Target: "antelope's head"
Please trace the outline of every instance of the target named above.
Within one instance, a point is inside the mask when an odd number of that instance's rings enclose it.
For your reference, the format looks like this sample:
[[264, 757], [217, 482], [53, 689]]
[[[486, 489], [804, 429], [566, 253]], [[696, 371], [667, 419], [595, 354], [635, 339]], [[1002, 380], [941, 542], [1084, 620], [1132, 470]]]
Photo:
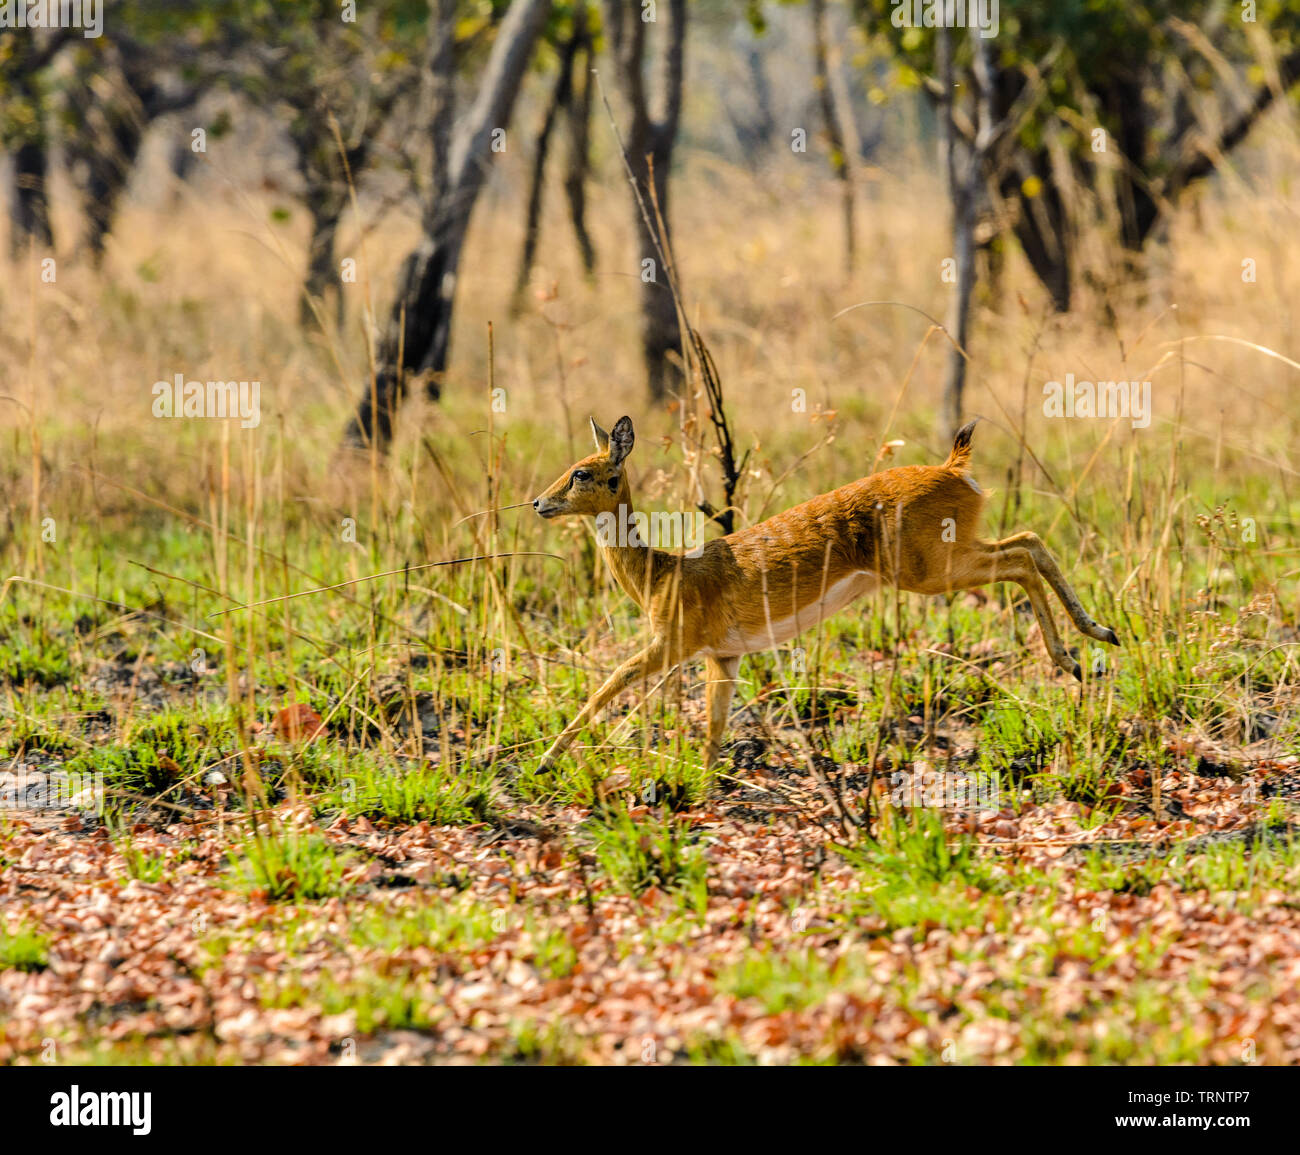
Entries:
[[617, 509], [619, 493], [623, 483], [623, 465], [634, 444], [634, 430], [630, 418], [624, 415], [609, 433], [599, 427], [593, 419], [591, 425], [597, 451], [574, 464], [533, 502], [533, 508], [542, 517], [548, 519], [564, 516], [583, 515], [593, 516]]

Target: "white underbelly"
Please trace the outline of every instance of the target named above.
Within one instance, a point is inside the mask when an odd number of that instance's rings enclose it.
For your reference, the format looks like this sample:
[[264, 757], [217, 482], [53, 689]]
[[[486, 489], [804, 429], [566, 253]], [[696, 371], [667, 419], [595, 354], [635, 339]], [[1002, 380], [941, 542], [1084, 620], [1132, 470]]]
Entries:
[[801, 608], [797, 613], [783, 617], [771, 617], [754, 632], [746, 633], [735, 627], [728, 631], [720, 646], [703, 652], [724, 657], [764, 651], [778, 647], [830, 617], [856, 599], [878, 587], [879, 581], [875, 574], [865, 571], [861, 571], [835, 583], [827, 588], [823, 597]]

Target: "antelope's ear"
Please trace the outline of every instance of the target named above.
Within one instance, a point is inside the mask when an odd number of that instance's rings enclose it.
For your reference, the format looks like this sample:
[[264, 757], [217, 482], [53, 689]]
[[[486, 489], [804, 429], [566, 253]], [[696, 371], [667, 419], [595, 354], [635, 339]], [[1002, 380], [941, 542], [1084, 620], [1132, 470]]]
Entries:
[[595, 422], [594, 418], [589, 418], [596, 449], [602, 452], [608, 451], [610, 440], [610, 434], [603, 429]]
[[623, 415], [615, 425], [608, 437], [609, 445], [609, 456], [612, 464], [618, 465], [627, 457], [633, 448], [635, 438], [632, 420], [628, 417]]

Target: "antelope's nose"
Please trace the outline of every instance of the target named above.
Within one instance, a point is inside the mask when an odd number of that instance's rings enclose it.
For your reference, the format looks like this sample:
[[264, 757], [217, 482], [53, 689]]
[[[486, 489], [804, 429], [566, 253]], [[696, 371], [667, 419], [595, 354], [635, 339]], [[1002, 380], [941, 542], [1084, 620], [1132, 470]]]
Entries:
[[533, 500], [532, 506], [535, 512], [540, 511], [540, 498]]

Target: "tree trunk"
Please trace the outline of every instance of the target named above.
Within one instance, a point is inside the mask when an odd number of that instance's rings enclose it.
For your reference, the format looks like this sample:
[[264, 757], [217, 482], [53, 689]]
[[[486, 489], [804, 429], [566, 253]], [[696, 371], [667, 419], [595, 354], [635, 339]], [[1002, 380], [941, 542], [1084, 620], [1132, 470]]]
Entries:
[[841, 196], [844, 221], [844, 268], [846, 276], [851, 276], [855, 260], [854, 195], [845, 134], [840, 118], [831, 79], [828, 58], [828, 42], [825, 0], [811, 0], [814, 41], [814, 80], [831, 153], [832, 169], [841, 186]]
[[[425, 374], [428, 394], [435, 400], [440, 394], [440, 375], [445, 371], [450, 340], [455, 281], [464, 234], [447, 229], [440, 239], [427, 235], [405, 260], [399, 275], [398, 293], [373, 380], [364, 393], [344, 437], [348, 444], [361, 448], [372, 441], [383, 449], [392, 441], [396, 414], [407, 390], [407, 372]], [[400, 357], [394, 341], [403, 340]]]
[[165, 93], [159, 83], [157, 73], [159, 58], [153, 51], [125, 38], [110, 44], [85, 66], [107, 81], [108, 96], [92, 94], [88, 85], [74, 107], [78, 122], [71, 150], [86, 164], [88, 175], [82, 191], [87, 219], [85, 240], [95, 267], [100, 266], [123, 192], [129, 181], [149, 124], [159, 117], [192, 105], [198, 97], [198, 84], [188, 86], [172, 94]]
[[521, 311], [535, 256], [540, 233], [540, 218], [543, 198], [545, 170], [554, 126], [561, 112], [567, 108], [572, 98], [572, 76], [578, 48], [578, 35], [576, 29], [561, 51], [558, 75], [536, 140], [526, 213], [524, 240], [520, 263], [516, 278], [512, 311], [517, 314]]
[[755, 44], [746, 51], [746, 66], [750, 76], [753, 89], [755, 115], [751, 125], [754, 138], [763, 149], [770, 149], [776, 130], [776, 120], [773, 110], [772, 90], [762, 55]]
[[54, 246], [47, 192], [48, 159], [44, 135], [39, 139], [26, 141], [14, 152], [14, 180], [10, 226], [10, 245], [12, 256], [18, 257], [30, 242], [40, 248], [50, 249]]
[[[1046, 150], [1040, 150], [1028, 158], [1029, 171], [1013, 170], [1003, 179], [1001, 190], [1004, 196], [1015, 197], [1020, 210], [1014, 228], [1016, 238], [1035, 273], [1050, 295], [1055, 311], [1062, 313], [1070, 311], [1072, 300], [1072, 245], [1064, 200], [1057, 185]], [[1042, 189], [1036, 197], [1028, 197], [1023, 190], [1027, 176], [1037, 176]]]
[[950, 192], [956, 281], [946, 324], [950, 337], [958, 347], [951, 349], [942, 403], [941, 432], [946, 440], [961, 424], [967, 366], [971, 301], [976, 281], [976, 257], [975, 228], [979, 193], [993, 134], [993, 74], [991, 50], [988, 40], [972, 32], [975, 90], [973, 117], [975, 132], [964, 159], [959, 156], [959, 143], [953, 115], [955, 95], [952, 37], [948, 29], [942, 28], [937, 31], [937, 64], [944, 91], [941, 125]]
[[30, 30], [12, 37], [11, 50], [0, 58], [0, 91], [7, 91], [7, 99], [12, 109], [23, 105], [28, 115], [21, 129], [5, 137], [4, 146], [12, 155], [14, 164], [12, 196], [10, 203], [10, 249], [15, 258], [24, 252], [30, 242], [46, 250], [54, 247], [48, 196], [48, 138], [46, 128], [46, 86], [41, 75], [70, 37], [72, 30], [64, 28], [45, 32]]
[[344, 206], [338, 198], [323, 190], [308, 190], [308, 207], [312, 222], [312, 232], [308, 249], [308, 265], [300, 307], [300, 323], [303, 328], [309, 328], [317, 323], [316, 311], [312, 306], [312, 300], [319, 299], [324, 310], [329, 308], [329, 295], [333, 295], [336, 327], [341, 328], [344, 314], [343, 295], [335, 260], [334, 246], [338, 227]]
[[491, 148], [495, 131], [507, 127], [536, 40], [552, 0], [514, 0], [500, 25], [473, 105], [452, 133], [452, 93], [454, 82], [454, 0], [435, 0], [431, 5], [431, 43], [428, 74], [432, 91], [433, 181], [424, 211], [424, 237], [404, 261], [391, 314], [377, 354], [373, 382], [368, 382], [344, 436], [348, 445], [387, 447], [392, 437], [396, 412], [407, 389], [407, 371], [424, 374], [428, 396], [437, 400], [447, 362], [458, 267], [474, 204], [487, 178], [493, 155]]
[[[668, 39], [661, 57], [662, 76], [661, 91], [663, 111], [658, 119], [651, 119], [643, 73], [646, 25], [638, 10], [619, 0], [605, 0], [605, 24], [630, 117], [625, 146], [632, 187], [638, 249], [638, 270], [641, 280], [642, 341], [650, 400], [659, 403], [681, 382], [681, 373], [671, 368], [670, 357], [682, 358], [681, 336], [673, 278], [669, 226], [668, 179], [681, 108], [686, 28], [686, 0], [671, 0]], [[663, 246], [658, 234], [658, 218], [663, 221]]]
[[1120, 127], [1118, 145], [1123, 160], [1114, 174], [1115, 192], [1121, 225], [1121, 243], [1129, 252], [1140, 252], [1150, 229], [1159, 213], [1156, 204], [1139, 175], [1147, 171], [1149, 163], [1148, 149], [1149, 131], [1142, 78], [1130, 76], [1116, 81], [1102, 95], [1103, 107], [1113, 116]]
[[105, 112], [110, 121], [110, 130], [98, 145], [91, 160], [86, 192], [87, 229], [85, 237], [94, 267], [100, 267], [117, 210], [119, 200], [126, 187], [143, 138], [143, 129], [136, 109], [122, 108]]
[[591, 71], [594, 49], [585, 3], [578, 6], [574, 16], [574, 36], [578, 42], [579, 54], [575, 62], [574, 85], [566, 107], [569, 137], [569, 145], [564, 187], [569, 206], [570, 217], [586, 274], [591, 275], [596, 267], [596, 253], [586, 225], [586, 184], [590, 166], [590, 126], [593, 92]]
[[[662, 402], [681, 381], [681, 372], [670, 363], [670, 356], [681, 358], [682, 350], [680, 329], [672, 286], [659, 249], [658, 238], [638, 215], [638, 246], [641, 257], [641, 281], [642, 340], [649, 395], [653, 402]], [[632, 165], [637, 181], [644, 189], [653, 186], [655, 200], [648, 204], [653, 222], [655, 202], [667, 228], [669, 209], [668, 174], [672, 146], [659, 142], [650, 152], [653, 165], [653, 179], [646, 163]], [[647, 260], [654, 262], [651, 266], [644, 265]]]
[[[1242, 141], [1277, 98], [1300, 82], [1300, 49], [1279, 60], [1277, 84], [1262, 83], [1244, 109], [1224, 125], [1214, 140], [1191, 149], [1188, 138], [1196, 119], [1182, 108], [1175, 109], [1174, 130], [1162, 142], [1160, 152], [1175, 157], [1168, 175], [1159, 180], [1151, 171], [1155, 161], [1150, 111], [1143, 101], [1140, 83], [1125, 80], [1092, 94], [1119, 126], [1117, 143], [1125, 162], [1115, 170], [1115, 193], [1123, 247], [1134, 254], [1142, 250], [1166, 210], [1188, 185], [1215, 172], [1220, 161]], [[1017, 169], [1007, 173], [1000, 181], [1002, 196], [1017, 199], [1020, 212], [1013, 229], [1029, 263], [1051, 296], [1055, 310], [1067, 313], [1071, 306], [1072, 257], [1076, 238], [1046, 149], [1021, 153]], [[1003, 110], [1010, 105], [1024, 79], [1005, 69], [1002, 77], [1008, 80], [1002, 99]], [[1042, 191], [1033, 198], [1023, 195], [1024, 179], [1037, 176]]]

